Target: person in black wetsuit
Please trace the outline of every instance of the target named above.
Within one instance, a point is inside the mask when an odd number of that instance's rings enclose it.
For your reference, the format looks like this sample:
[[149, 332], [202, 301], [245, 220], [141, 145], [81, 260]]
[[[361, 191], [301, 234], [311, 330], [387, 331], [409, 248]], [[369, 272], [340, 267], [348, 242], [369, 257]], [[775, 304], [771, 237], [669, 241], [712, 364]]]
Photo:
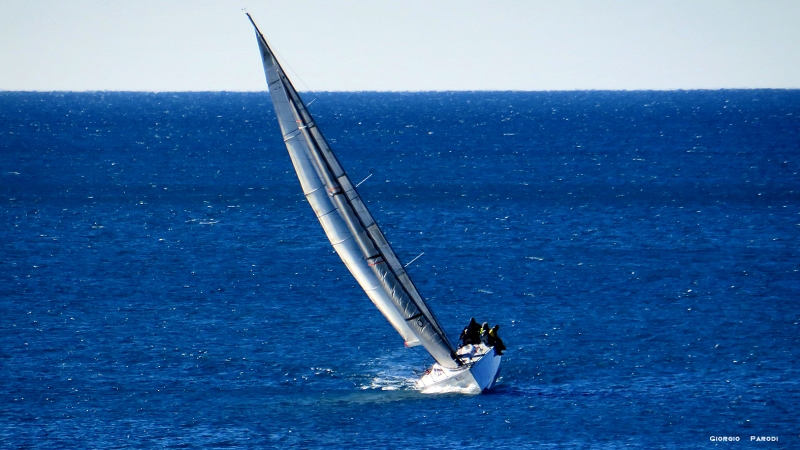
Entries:
[[481, 327], [474, 318], [471, 318], [470, 322], [467, 327], [463, 330], [461, 335], [460, 340], [463, 345], [470, 345], [468, 344], [476, 345], [481, 342]]

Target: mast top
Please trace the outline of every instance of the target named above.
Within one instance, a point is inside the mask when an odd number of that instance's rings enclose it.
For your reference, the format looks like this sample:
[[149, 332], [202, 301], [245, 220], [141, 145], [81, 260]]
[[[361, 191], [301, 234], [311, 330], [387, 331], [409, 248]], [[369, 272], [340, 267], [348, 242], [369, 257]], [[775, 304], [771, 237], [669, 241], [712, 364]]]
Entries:
[[265, 40], [263, 36], [263, 35], [258, 27], [255, 23], [254, 20], [251, 15], [247, 12], [245, 12], [246, 15], [251, 23], [255, 29], [258, 35], [260, 36], [262, 40]]

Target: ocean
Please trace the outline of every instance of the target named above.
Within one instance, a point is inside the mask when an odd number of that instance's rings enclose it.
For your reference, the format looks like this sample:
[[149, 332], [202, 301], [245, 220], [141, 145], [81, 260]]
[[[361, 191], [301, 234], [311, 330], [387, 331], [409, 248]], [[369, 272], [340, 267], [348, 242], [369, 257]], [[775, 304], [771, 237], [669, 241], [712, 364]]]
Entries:
[[414, 379], [432, 361], [421, 348], [409, 349], [359, 288], [331, 248], [300, 190], [266, 93], [0, 92], [0, 448], [604, 448], [800, 448], [800, 419], [800, 90], [720, 90], [716, 91], [656, 91], [349, 93], [306, 92], [305, 101], [353, 182], [368, 178], [358, 189], [403, 262], [425, 253], [408, 267], [409, 274], [454, 342], [471, 317], [497, 325], [507, 346], [497, 387], [483, 395], [426, 395], [414, 390]]

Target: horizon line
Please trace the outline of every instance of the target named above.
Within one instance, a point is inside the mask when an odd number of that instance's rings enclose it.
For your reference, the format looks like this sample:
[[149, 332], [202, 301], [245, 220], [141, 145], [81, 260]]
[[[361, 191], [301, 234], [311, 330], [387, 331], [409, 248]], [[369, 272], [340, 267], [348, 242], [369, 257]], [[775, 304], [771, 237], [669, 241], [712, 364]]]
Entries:
[[[529, 93], [538, 92], [677, 92], [700, 91], [779, 91], [800, 90], [800, 87], [753, 87], [749, 88], [735, 87], [723, 87], [719, 88], [700, 88], [650, 89], [646, 88], [640, 89], [551, 89], [538, 90], [518, 89], [496, 89], [492, 90], [482, 89], [466, 90], [462, 89], [444, 90], [300, 90], [297, 92], [314, 93], [465, 93], [488, 92], [525, 92]], [[0, 93], [149, 93], [153, 94], [170, 93], [270, 93], [267, 89], [261, 90], [105, 90], [101, 89], [93, 90], [22, 90], [0, 89]]]

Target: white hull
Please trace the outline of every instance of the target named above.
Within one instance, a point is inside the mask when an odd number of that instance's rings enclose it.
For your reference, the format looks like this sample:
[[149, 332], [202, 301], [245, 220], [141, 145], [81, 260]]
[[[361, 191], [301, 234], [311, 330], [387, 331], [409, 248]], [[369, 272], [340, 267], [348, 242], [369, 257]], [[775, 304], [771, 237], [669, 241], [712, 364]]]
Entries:
[[466, 364], [464, 368], [452, 369], [445, 368], [436, 363], [417, 382], [418, 389], [423, 393], [445, 393], [449, 392], [470, 393], [480, 393], [491, 388], [497, 379], [502, 357], [496, 354], [494, 347], [489, 347], [481, 345], [469, 345], [459, 348], [458, 354]]

